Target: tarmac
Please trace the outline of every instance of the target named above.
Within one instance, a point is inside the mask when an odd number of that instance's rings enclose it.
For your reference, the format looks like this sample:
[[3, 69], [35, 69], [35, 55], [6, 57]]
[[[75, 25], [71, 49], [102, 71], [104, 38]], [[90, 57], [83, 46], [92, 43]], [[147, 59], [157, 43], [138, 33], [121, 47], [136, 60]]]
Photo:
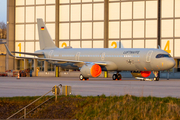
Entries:
[[[91, 78], [87, 81], [81, 81], [77, 78], [65, 77], [57, 77], [59, 78], [53, 77], [22, 77], [19, 79], [14, 78], [16, 77], [0, 77], [0, 97], [4, 97], [25, 96], [40, 96], [46, 93], [51, 90], [54, 85], [57, 85], [62, 84], [63, 86], [67, 85], [72, 87], [72, 94], [74, 95], [91, 96], [96, 96], [104, 94], [107, 96], [118, 96], [128, 94], [138, 96], [146, 96], [165, 97], [169, 97], [167, 96], [180, 98], [180, 79], [172, 79], [168, 80], [164, 79], [160, 79], [160, 81], [143, 81], [137, 80], [133, 78], [122, 78], [122, 80], [118, 81], [114, 81], [110, 78]], [[49, 95], [53, 95], [51, 92]]]

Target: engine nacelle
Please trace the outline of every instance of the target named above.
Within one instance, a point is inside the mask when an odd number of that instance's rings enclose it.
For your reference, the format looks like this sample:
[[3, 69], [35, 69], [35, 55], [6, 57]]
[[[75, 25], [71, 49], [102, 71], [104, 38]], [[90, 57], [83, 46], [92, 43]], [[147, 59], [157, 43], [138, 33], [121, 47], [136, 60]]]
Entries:
[[150, 76], [151, 72], [152, 71], [142, 71], [138, 72], [131, 72], [132, 76], [135, 77], [146, 77]]
[[83, 76], [86, 77], [97, 77], [101, 74], [102, 70], [100, 66], [96, 64], [86, 64], [85, 66], [84, 64], [80, 70]]

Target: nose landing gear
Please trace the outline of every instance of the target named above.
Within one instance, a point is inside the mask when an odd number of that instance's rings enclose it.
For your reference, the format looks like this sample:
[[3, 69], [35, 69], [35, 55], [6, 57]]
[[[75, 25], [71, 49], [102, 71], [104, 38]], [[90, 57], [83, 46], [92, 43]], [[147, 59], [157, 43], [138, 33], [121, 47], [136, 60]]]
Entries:
[[157, 71], [153, 71], [153, 73], [155, 77], [154, 76], [154, 81], [159, 81], [158, 73], [160, 72]]
[[113, 80], [121, 80], [122, 77], [121, 74], [120, 75], [118, 71], [117, 74], [113, 74], [112, 77]]

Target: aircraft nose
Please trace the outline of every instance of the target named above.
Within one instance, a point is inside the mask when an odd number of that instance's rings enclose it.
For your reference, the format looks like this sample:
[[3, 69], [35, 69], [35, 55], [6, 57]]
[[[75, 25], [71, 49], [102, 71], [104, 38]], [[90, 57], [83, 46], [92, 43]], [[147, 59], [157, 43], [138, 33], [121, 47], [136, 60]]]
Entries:
[[170, 59], [169, 61], [168, 59], [167, 65], [168, 69], [170, 69], [174, 67], [175, 66], [175, 62], [174, 59]]

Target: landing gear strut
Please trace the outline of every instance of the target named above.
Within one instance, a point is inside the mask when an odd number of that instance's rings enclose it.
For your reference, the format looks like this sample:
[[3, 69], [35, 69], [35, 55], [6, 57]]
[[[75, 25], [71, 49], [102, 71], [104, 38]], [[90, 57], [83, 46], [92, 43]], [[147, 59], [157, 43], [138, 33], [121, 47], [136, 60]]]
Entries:
[[81, 73], [79, 77], [79, 78], [81, 81], [84, 80], [89, 80], [89, 78], [84, 77]]
[[120, 75], [118, 71], [117, 74], [113, 74], [112, 77], [113, 80], [121, 80], [122, 77], [121, 74]]
[[157, 71], [153, 71], [153, 73], [155, 77], [154, 76], [154, 81], [159, 81], [158, 73], [160, 72]]

